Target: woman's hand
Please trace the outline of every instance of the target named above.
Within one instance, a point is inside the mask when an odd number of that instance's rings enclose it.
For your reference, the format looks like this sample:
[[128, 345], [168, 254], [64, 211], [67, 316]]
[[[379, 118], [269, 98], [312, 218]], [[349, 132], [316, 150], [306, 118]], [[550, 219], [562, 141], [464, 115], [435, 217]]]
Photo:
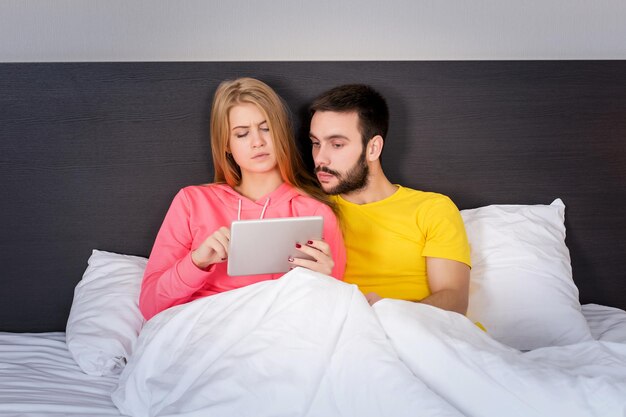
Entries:
[[299, 258], [290, 258], [289, 261], [294, 267], [299, 266], [318, 272], [328, 275], [330, 275], [334, 266], [334, 261], [330, 252], [330, 246], [322, 240], [311, 240], [304, 244], [296, 244], [297, 250], [311, 256], [314, 260]]
[[226, 261], [228, 254], [228, 250], [230, 238], [230, 230], [225, 227], [221, 227], [212, 234], [191, 253], [193, 263], [200, 269], [207, 269], [210, 265]]

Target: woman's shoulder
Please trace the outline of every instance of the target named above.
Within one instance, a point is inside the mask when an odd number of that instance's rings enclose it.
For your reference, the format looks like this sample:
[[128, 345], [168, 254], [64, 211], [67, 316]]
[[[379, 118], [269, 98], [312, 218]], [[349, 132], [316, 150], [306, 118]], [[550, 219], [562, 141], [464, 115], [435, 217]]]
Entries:
[[223, 196], [228, 191], [224, 188], [230, 188], [227, 184], [208, 183], [206, 184], [190, 185], [180, 188], [174, 198], [174, 201], [181, 201], [188, 205], [200, 202], [215, 200], [215, 197]]
[[207, 183], [205, 184], [188, 185], [183, 187], [179, 190], [179, 194], [188, 195], [186, 196], [213, 194], [223, 191], [224, 187], [229, 187], [228, 185], [219, 183]]
[[300, 215], [311, 215], [334, 216], [334, 212], [329, 205], [310, 196], [302, 194], [298, 194], [293, 200], [293, 204], [299, 209]]

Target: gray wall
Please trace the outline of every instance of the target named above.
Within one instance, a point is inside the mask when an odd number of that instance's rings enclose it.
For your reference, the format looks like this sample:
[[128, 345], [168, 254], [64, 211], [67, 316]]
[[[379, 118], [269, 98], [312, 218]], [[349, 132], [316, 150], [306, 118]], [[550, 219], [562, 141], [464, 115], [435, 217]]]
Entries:
[[270, 61], [347, 60], [439, 60], [626, 59], [626, 0], [451, 0], [344, 1], [338, 0], [203, 0], [0, 0], [0, 62], [131, 61]]

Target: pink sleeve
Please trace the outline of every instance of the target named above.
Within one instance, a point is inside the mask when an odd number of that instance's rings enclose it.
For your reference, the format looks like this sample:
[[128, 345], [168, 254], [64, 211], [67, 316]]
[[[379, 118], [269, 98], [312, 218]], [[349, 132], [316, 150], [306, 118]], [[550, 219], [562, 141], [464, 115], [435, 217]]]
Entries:
[[334, 266], [331, 275], [339, 280], [343, 280], [346, 262], [346, 252], [342, 234], [337, 218], [329, 206], [324, 205], [323, 208], [324, 208], [320, 214], [324, 217], [324, 222], [323, 239], [329, 244], [334, 262]]
[[194, 293], [202, 287], [214, 268], [212, 267], [207, 270], [202, 270], [195, 266], [191, 258], [192, 237], [189, 222], [189, 204], [183, 189], [175, 197], [167, 213], [157, 236], [149, 258], [142, 282], [139, 303], [140, 310], [147, 320], [162, 311], [170, 307], [187, 302]]

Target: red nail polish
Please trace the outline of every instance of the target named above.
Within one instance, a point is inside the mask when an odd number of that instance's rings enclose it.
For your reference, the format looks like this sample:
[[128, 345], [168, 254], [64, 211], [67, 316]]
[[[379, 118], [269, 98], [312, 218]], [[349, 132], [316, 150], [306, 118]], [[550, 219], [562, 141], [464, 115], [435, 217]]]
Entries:
[[296, 248], [301, 248], [301, 244], [297, 243], [295, 244]]
[[307, 240], [307, 244], [311, 245], [312, 243], [313, 245], [313, 241], [309, 240], [308, 242]]

